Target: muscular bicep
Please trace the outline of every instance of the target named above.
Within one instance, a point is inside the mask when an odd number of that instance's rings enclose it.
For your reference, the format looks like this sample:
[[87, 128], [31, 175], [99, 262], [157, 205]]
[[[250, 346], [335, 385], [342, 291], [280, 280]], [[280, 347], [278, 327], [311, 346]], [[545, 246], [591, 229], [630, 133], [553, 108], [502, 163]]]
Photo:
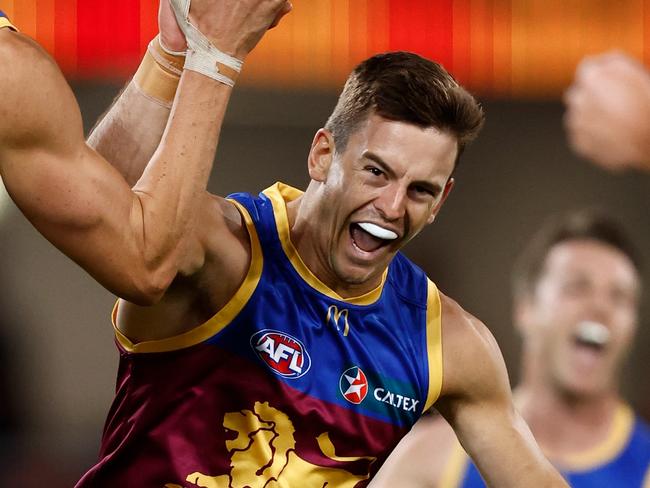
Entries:
[[70, 89], [55, 63], [39, 45], [25, 35], [8, 30], [0, 30], [0, 64], [3, 68], [3, 73], [0, 77], [0, 86], [2, 93], [0, 100], [0, 151], [6, 156], [9, 151], [15, 154], [36, 148], [43, 150], [66, 150], [83, 138], [80, 114], [73, 95]]
[[133, 295], [141, 285], [134, 282], [131, 270], [140, 266], [137, 259], [138, 241], [143, 238], [142, 233], [137, 231], [137, 223], [142, 217], [137, 198], [133, 196], [125, 182], [102, 160], [85, 147], [80, 147], [77, 151], [70, 153], [58, 153], [43, 149], [24, 150], [19, 154], [10, 154], [3, 166], [3, 178], [9, 194], [24, 214], [43, 236], [80, 265], [111, 291], [121, 295]]
[[138, 273], [144, 264], [141, 258], [142, 241], [145, 237], [142, 224], [143, 214], [140, 197], [131, 191], [124, 179], [100, 156], [85, 144], [80, 113], [74, 96], [54, 62], [33, 41], [19, 34], [0, 30], [0, 65], [13, 67], [0, 77], [0, 166], [1, 176], [9, 194], [24, 214], [45, 237], [84, 268], [108, 289], [120, 295], [138, 300], [137, 295], [153, 281], [144, 273], [139, 274], [149, 283], [138, 283]]
[[443, 307], [443, 351], [445, 374], [441, 398], [435, 406], [451, 425], [464, 448], [472, 458], [489, 486], [507, 487], [532, 486], [566, 486], [542, 454], [525, 423], [514, 408], [505, 365], [495, 340], [484, 325], [464, 312], [452, 309], [458, 305], [447, 303], [446, 311], [450, 320], [444, 325], [445, 309]]

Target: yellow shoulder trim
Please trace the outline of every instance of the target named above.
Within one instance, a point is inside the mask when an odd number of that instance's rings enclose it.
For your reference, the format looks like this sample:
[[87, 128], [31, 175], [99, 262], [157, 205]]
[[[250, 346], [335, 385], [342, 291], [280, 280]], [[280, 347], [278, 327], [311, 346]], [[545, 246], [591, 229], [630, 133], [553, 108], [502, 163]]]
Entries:
[[10, 22], [8, 18], [1, 16], [0, 17], [0, 29], [4, 28], [8, 28], [17, 32], [18, 32], [18, 29]]
[[610, 461], [616, 457], [625, 448], [632, 433], [634, 422], [634, 414], [632, 410], [628, 405], [621, 403], [617, 408], [608, 437], [601, 443], [583, 452], [570, 456], [564, 458], [561, 462], [561, 467], [574, 471], [580, 471], [587, 470]]
[[442, 474], [438, 488], [456, 488], [460, 487], [469, 463], [469, 458], [460, 444], [457, 440], [454, 440], [452, 451]]
[[266, 189], [263, 193], [271, 200], [277, 227], [283, 250], [293, 266], [305, 282], [321, 293], [336, 300], [357, 305], [370, 305], [380, 298], [387, 275], [387, 270], [384, 271], [380, 285], [366, 294], [350, 298], [343, 298], [319, 280], [304, 263], [291, 241], [290, 230], [286, 208], [286, 202], [297, 199], [302, 195], [301, 191], [279, 182]]
[[427, 278], [428, 291], [427, 298], [426, 333], [429, 377], [429, 390], [424, 410], [429, 409], [437, 400], [440, 394], [442, 386], [443, 371], [442, 348], [441, 317], [441, 303], [439, 293], [435, 284]]
[[227, 326], [243, 308], [254, 292], [261, 276], [263, 265], [263, 257], [259, 240], [255, 227], [247, 210], [236, 201], [230, 200], [238, 209], [244, 219], [251, 243], [251, 261], [246, 277], [235, 294], [223, 308], [207, 321], [193, 329], [179, 335], [159, 340], [134, 343], [118, 330], [116, 324], [117, 302], [113, 310], [112, 321], [117, 339], [121, 346], [128, 352], [139, 353], [166, 352], [186, 348], [200, 343], [210, 338]]

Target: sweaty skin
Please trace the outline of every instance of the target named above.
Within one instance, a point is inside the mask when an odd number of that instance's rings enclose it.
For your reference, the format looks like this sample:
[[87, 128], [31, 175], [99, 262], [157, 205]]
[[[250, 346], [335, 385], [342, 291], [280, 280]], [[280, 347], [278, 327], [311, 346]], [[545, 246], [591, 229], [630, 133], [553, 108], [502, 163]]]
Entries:
[[[251, 247], [239, 213], [231, 203], [205, 190], [231, 88], [195, 73], [184, 71], [165, 130], [145, 169], [132, 188], [119, 171], [136, 175], [137, 161], [113, 165], [84, 142], [79, 111], [71, 91], [54, 63], [35, 43], [20, 34], [0, 31], [0, 64], [17, 68], [0, 79], [0, 172], [12, 198], [40, 232], [105, 286], [123, 299], [116, 325], [134, 342], [171, 337], [199, 325], [223, 306], [241, 283], [250, 263]], [[334, 291], [346, 298], [375, 288], [394, 254], [434, 219], [453, 186], [452, 175], [458, 144], [452, 135], [434, 128], [422, 128], [370, 114], [339, 154], [330, 133], [323, 129], [316, 134], [307, 160], [311, 182], [304, 195], [287, 206], [292, 241], [309, 269]], [[566, 486], [540, 453], [529, 432], [513, 408], [505, 368], [498, 348], [486, 327], [450, 299], [442, 297], [444, 378], [438, 406], [494, 487]], [[291, 8], [286, 2], [266, 0], [194, 0], [191, 15], [198, 27], [221, 49], [243, 60], [272, 24]], [[375, 250], [365, 251], [354, 243], [352, 227], [368, 221], [398, 236]], [[120, 151], [110, 151], [111, 144], [98, 135], [94, 145], [117, 158]], [[230, 12], [225, 20], [214, 12]]]

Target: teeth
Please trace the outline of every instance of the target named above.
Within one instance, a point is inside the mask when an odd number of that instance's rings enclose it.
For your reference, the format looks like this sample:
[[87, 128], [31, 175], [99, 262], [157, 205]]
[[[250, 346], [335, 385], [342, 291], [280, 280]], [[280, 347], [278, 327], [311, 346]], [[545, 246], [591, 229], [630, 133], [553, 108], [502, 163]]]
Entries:
[[611, 334], [607, 327], [600, 323], [592, 321], [583, 321], [578, 324], [577, 331], [577, 339], [600, 346], [604, 346], [609, 342]]
[[394, 240], [399, 236], [394, 232], [383, 228], [375, 224], [367, 222], [363, 222], [358, 224], [363, 230], [375, 237], [386, 240]]

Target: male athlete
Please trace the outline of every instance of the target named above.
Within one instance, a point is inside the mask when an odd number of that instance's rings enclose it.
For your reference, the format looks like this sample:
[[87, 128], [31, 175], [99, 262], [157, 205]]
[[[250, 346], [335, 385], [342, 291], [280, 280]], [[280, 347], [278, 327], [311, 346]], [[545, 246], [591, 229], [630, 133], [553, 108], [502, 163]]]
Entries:
[[[236, 194], [226, 199], [205, 192], [227, 102], [243, 61], [266, 31], [292, 8], [282, 0], [192, 0], [172, 0], [176, 25], [166, 2], [161, 9], [161, 37], [153, 41], [133, 81], [92, 135], [93, 150], [83, 140], [79, 112], [71, 92], [54, 63], [31, 41], [11, 30], [0, 29], [0, 64], [14, 67], [0, 77], [0, 172], [10, 195], [39, 231], [120, 298], [113, 316], [121, 357], [116, 397], [108, 417], [98, 463], [81, 480], [78, 486], [207, 487], [363, 487], [422, 412], [436, 403], [494, 487], [567, 486], [543, 456], [513, 406], [502, 356], [486, 327], [438, 291], [421, 271], [397, 251], [434, 219], [453, 186], [452, 172], [462, 148], [479, 131], [484, 115], [474, 100], [437, 64], [405, 52], [371, 57], [354, 70], [326, 127], [316, 133], [306, 162], [311, 181], [305, 193], [278, 183], [257, 196]], [[188, 45], [186, 59], [175, 44], [181, 31]]]
[[[617, 224], [599, 215], [580, 212], [557, 220], [542, 228], [521, 256], [514, 273], [515, 321], [523, 340], [522, 375], [515, 396], [519, 410], [545, 453], [564, 475], [571, 486], [577, 488], [647, 488], [650, 484], [650, 427], [637, 417], [622, 399], [619, 390], [621, 367], [633, 341], [637, 324], [640, 289], [638, 262], [635, 253]], [[469, 461], [448, 425], [438, 417], [424, 417], [403, 440], [372, 483], [372, 487], [402, 487], [477, 488], [485, 486], [475, 466]], [[434, 449], [439, 455], [433, 463], [427, 453]]]

